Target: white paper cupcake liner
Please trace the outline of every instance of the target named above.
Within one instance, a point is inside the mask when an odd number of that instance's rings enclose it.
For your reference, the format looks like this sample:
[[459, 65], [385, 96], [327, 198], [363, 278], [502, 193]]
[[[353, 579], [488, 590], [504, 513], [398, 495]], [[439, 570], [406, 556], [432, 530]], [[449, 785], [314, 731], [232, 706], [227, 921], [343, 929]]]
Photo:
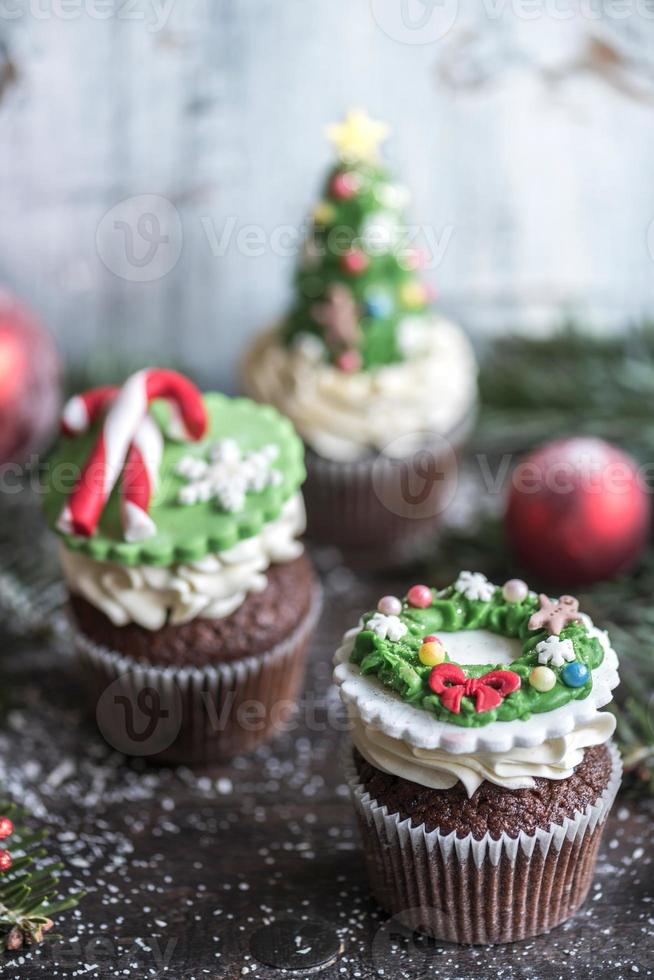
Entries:
[[474, 418], [474, 413], [445, 439], [424, 445], [420, 453], [431, 458], [439, 475], [424, 500], [420, 493], [420, 477], [410, 486], [418, 492], [413, 496], [407, 488], [407, 467], [413, 472], [414, 456], [410, 455], [404, 460], [394, 460], [381, 454], [350, 462], [334, 461], [323, 458], [307, 447], [306, 455], [307, 479], [304, 489], [308, 520], [308, 536], [316, 542], [335, 546], [356, 557], [361, 564], [374, 564], [383, 557], [384, 566], [412, 559], [431, 540], [456, 489], [457, 471], [457, 451], [467, 436]]
[[204, 765], [250, 751], [283, 729], [296, 703], [303, 680], [308, 642], [321, 610], [321, 589], [316, 585], [309, 611], [293, 632], [283, 641], [264, 653], [234, 661], [199, 667], [158, 666], [145, 663], [98, 645], [74, 627], [75, 649], [102, 735], [110, 745], [126, 755], [147, 757], [153, 761]]
[[412, 827], [410, 817], [403, 820], [373, 799], [361, 784], [350, 751], [346, 763], [346, 776], [360, 826], [371, 889], [380, 905], [394, 915], [409, 917], [411, 928], [441, 940], [467, 944], [489, 944], [510, 942], [545, 933], [568, 919], [585, 900], [591, 881], [605, 820], [619, 787], [623, 767], [617, 749], [609, 743], [612, 771], [608, 784], [596, 803], [562, 822], [528, 835], [522, 831], [515, 839], [505, 834], [495, 841], [488, 833], [478, 841], [471, 834], [459, 839], [455, 832], [445, 835], [438, 830], [427, 831], [424, 826]]

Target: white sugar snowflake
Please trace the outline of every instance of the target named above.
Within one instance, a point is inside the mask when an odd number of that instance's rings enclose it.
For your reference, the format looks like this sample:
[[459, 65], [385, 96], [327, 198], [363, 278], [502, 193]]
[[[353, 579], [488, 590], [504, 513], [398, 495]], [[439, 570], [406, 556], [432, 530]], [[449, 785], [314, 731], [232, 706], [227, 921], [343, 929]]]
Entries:
[[374, 188], [373, 193], [374, 197], [384, 208], [395, 209], [401, 209], [406, 206], [409, 200], [409, 193], [406, 187], [398, 184], [384, 183]]
[[271, 465], [279, 454], [278, 446], [270, 444], [257, 451], [244, 452], [234, 439], [223, 439], [210, 446], [207, 458], [189, 455], [183, 457], [176, 466], [175, 472], [189, 482], [179, 492], [177, 499], [180, 504], [187, 505], [213, 500], [225, 511], [236, 512], [243, 508], [248, 492], [261, 492], [270, 486], [280, 485], [282, 478], [282, 473]]
[[468, 599], [473, 600], [490, 601], [496, 590], [496, 586], [488, 581], [486, 577], [482, 573], [466, 571], [462, 571], [459, 575], [454, 587], [456, 591], [460, 592]]
[[539, 664], [545, 665], [550, 664], [555, 667], [561, 667], [567, 662], [573, 662], [576, 658], [573, 644], [570, 639], [565, 639], [561, 640], [558, 636], [553, 635], [537, 644], [536, 649]]
[[364, 222], [360, 237], [361, 242], [366, 252], [370, 255], [383, 255], [391, 251], [397, 241], [399, 232], [397, 217], [393, 214], [381, 212], [371, 214]]
[[365, 629], [372, 630], [380, 639], [388, 639], [393, 642], [400, 640], [408, 631], [407, 627], [396, 615], [386, 615], [376, 612], [366, 624]]

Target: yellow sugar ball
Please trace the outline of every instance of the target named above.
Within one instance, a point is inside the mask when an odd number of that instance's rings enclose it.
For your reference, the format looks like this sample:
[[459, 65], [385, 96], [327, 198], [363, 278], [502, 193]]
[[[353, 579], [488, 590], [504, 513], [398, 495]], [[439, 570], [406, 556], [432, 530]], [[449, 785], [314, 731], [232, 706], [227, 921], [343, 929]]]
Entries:
[[321, 201], [315, 208], [313, 214], [314, 221], [318, 225], [327, 225], [334, 219], [335, 213], [334, 207], [329, 202]]
[[424, 642], [421, 646], [418, 655], [420, 660], [423, 665], [432, 667], [440, 664], [445, 661], [446, 652], [444, 647], [438, 638]]
[[402, 286], [400, 292], [401, 300], [410, 308], [418, 308], [424, 305], [426, 298], [426, 294], [424, 286], [419, 281], [410, 281]]
[[544, 666], [537, 666], [529, 673], [529, 683], [534, 689], [542, 693], [550, 691], [555, 685], [557, 680], [555, 672], [548, 667]]

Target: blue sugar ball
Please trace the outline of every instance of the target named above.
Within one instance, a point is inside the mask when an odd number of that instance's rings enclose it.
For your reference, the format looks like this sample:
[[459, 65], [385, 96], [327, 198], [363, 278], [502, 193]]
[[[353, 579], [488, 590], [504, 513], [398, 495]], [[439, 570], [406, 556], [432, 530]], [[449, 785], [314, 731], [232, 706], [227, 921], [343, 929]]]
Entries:
[[561, 673], [562, 679], [565, 685], [574, 688], [581, 687], [587, 683], [590, 673], [587, 667], [583, 664], [577, 661], [573, 661], [565, 665]]
[[365, 305], [366, 313], [373, 318], [384, 318], [389, 316], [393, 311], [393, 302], [391, 297], [388, 293], [382, 292], [371, 293], [366, 296]]

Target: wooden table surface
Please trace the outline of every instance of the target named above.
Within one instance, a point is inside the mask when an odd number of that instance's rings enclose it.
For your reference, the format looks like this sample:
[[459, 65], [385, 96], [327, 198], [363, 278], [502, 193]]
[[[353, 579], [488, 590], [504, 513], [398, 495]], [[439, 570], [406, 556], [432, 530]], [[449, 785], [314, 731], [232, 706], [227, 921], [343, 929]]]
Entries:
[[334, 962], [317, 973], [324, 978], [487, 978], [629, 978], [653, 974], [652, 805], [629, 803], [619, 798], [609, 820], [590, 897], [574, 920], [547, 936], [509, 947], [459, 948], [408, 937], [378, 909], [368, 892], [355, 823], [341, 772], [339, 746], [347, 737], [338, 698], [330, 682], [332, 653], [343, 630], [382, 594], [411, 583], [353, 575], [330, 554], [320, 555], [325, 595], [324, 614], [311, 650], [305, 697], [292, 730], [255, 754], [208, 772], [160, 769], [126, 761], [105, 744], [86, 719], [65, 636], [50, 642], [2, 640], [2, 699], [5, 705], [0, 724], [0, 784], [52, 829], [52, 846], [66, 861], [66, 885], [89, 889], [80, 908], [59, 918], [60, 939], [2, 961], [0, 975], [19, 978], [131, 978], [170, 977], [176, 979], [307, 976], [308, 969], [286, 974], [258, 963], [250, 952], [252, 936], [264, 925], [277, 920], [319, 920], [342, 951]]

